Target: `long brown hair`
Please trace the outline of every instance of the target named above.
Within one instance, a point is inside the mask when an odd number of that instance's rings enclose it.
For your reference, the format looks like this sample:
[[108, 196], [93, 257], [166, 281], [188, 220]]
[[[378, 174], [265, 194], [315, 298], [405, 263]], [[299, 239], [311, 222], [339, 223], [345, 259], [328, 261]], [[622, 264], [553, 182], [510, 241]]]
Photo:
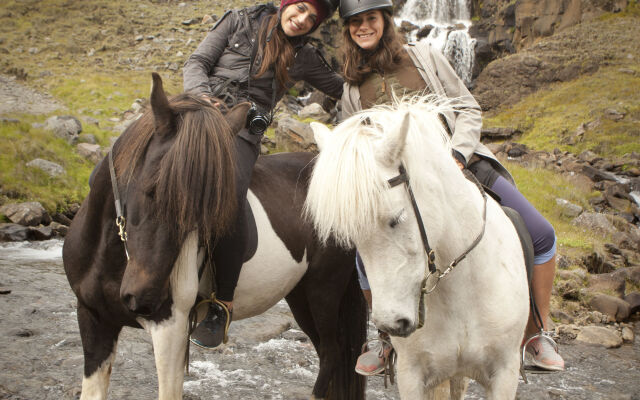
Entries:
[[[278, 26], [281, 13], [277, 12], [269, 17], [262, 25], [259, 35], [259, 48], [262, 52], [262, 62], [258, 71], [254, 77], [260, 77], [273, 65], [276, 78], [281, 87], [286, 87], [287, 82], [290, 80], [288, 72], [288, 68], [292, 66], [294, 62], [294, 50], [292, 45], [282, 29]], [[269, 35], [270, 37], [269, 41], [266, 40]]]
[[374, 51], [365, 51], [356, 44], [351, 37], [349, 29], [349, 21], [344, 22], [343, 27], [343, 72], [345, 80], [350, 84], [355, 85], [361, 84], [369, 73], [373, 71], [383, 71], [391, 69], [400, 64], [404, 51], [403, 47], [404, 39], [396, 32], [394, 22], [390, 13], [385, 11], [381, 11], [384, 21], [384, 29], [383, 34], [377, 47]]

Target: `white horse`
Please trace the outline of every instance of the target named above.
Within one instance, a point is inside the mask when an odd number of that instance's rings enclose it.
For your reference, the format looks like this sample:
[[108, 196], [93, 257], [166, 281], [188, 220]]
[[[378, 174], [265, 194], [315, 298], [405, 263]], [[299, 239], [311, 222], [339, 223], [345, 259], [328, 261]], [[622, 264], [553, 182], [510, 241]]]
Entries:
[[[468, 377], [474, 379], [485, 387], [488, 399], [514, 399], [517, 389], [520, 364], [519, 351], [528, 315], [528, 291], [524, 257], [516, 230], [497, 202], [483, 195], [473, 183], [466, 179], [452, 157], [450, 141], [437, 115], [449, 106], [426, 96], [396, 102], [393, 106], [381, 106], [354, 115], [331, 131], [323, 124], [311, 123], [320, 151], [305, 206], [321, 240], [335, 239], [340, 245], [357, 247], [364, 263], [372, 292], [372, 319], [378, 328], [391, 334], [396, 353], [399, 390], [402, 399], [432, 399], [437, 385], [450, 379], [451, 398], [463, 399]], [[436, 271], [427, 278], [429, 265], [426, 253], [431, 250], [435, 256]], [[467, 256], [453, 268], [451, 262], [468, 252]], [[423, 223], [427, 235], [420, 234], [419, 223]], [[420, 311], [424, 312], [424, 327], [420, 326]], [[403, 181], [402, 168], [406, 168], [406, 182]], [[415, 208], [410, 198], [415, 194]]]

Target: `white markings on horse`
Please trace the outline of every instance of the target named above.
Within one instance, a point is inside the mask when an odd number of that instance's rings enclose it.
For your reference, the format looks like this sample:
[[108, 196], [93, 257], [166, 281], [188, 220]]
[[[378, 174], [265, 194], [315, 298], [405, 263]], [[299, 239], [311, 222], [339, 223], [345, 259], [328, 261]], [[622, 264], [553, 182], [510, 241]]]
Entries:
[[117, 342], [113, 345], [113, 351], [94, 373], [88, 377], [83, 377], [80, 400], [102, 400], [106, 399], [113, 362], [116, 354]]

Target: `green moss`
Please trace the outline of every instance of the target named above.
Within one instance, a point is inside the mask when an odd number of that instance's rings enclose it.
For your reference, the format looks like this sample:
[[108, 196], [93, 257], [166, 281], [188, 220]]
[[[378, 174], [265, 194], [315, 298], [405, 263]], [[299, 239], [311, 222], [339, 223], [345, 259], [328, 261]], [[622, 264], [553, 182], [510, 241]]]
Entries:
[[[52, 134], [31, 126], [29, 118], [20, 123], [0, 125], [0, 179], [4, 193], [11, 193], [12, 199], [5, 199], [6, 202], [39, 201], [50, 213], [65, 208], [68, 203], [81, 202], [88, 192], [88, 177], [94, 165], [85, 160], [77, 154], [72, 146], [66, 143], [63, 139], [55, 138]], [[61, 165], [67, 173], [57, 177], [51, 177], [39, 169], [27, 167], [26, 163], [37, 158], [44, 159]]]

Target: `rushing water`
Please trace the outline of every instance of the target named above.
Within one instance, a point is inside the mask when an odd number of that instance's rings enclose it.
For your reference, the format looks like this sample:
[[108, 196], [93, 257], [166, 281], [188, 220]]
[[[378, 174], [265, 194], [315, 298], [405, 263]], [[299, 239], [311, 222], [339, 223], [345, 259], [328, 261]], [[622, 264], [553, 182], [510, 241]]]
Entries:
[[[396, 18], [398, 24], [403, 20], [411, 22], [421, 28], [428, 25], [433, 27], [428, 36], [423, 39], [428, 41], [445, 54], [452, 64], [459, 77], [469, 86], [471, 82], [474, 59], [474, 50], [476, 41], [469, 34], [469, 29], [471, 25], [470, 14], [467, 0], [437, 0], [433, 1], [417, 0], [408, 0]], [[409, 39], [416, 40], [414, 31]]]

